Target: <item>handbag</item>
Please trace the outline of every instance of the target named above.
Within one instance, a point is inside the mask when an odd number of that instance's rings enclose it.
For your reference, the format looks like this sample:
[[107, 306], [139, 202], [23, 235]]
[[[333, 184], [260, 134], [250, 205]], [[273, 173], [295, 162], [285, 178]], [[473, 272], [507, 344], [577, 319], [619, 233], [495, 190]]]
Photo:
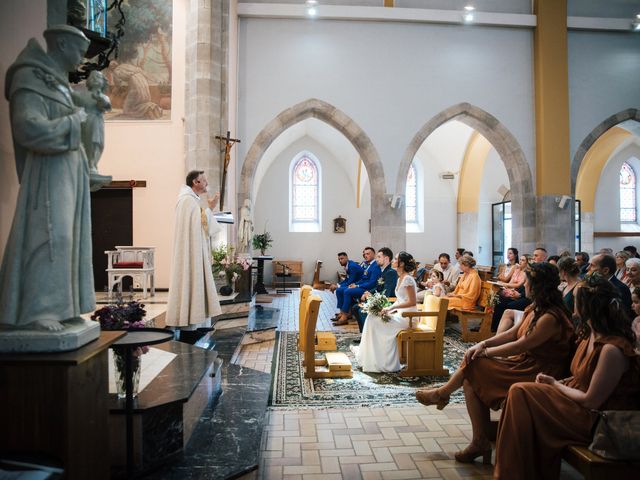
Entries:
[[595, 411], [600, 416], [595, 425], [592, 442], [589, 446], [589, 450], [606, 459], [611, 460], [640, 460], [640, 411], [614, 410], [607, 411]]

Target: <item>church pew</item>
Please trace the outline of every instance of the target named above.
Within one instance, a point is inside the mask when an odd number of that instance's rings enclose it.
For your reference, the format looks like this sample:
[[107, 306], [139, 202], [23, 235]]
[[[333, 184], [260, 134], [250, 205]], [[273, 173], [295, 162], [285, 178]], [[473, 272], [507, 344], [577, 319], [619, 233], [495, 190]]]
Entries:
[[[429, 375], [440, 376], [449, 374], [449, 370], [443, 367], [444, 339], [444, 331], [449, 299], [426, 295], [421, 311], [413, 312], [403, 312], [402, 316], [409, 319], [409, 328], [401, 331], [397, 335], [398, 349], [401, 363], [407, 365], [400, 371], [400, 376], [407, 377]], [[414, 327], [414, 318], [420, 319]]]
[[[491, 325], [493, 310], [488, 307], [488, 296], [493, 290], [494, 286], [486, 281], [482, 281], [481, 293], [475, 308], [470, 310], [466, 310], [457, 308], [451, 310], [451, 314], [457, 316], [460, 322], [462, 337], [462, 341], [467, 342], [479, 342], [487, 339], [495, 335], [491, 331]], [[479, 329], [476, 331], [470, 331], [470, 320], [479, 320]]]

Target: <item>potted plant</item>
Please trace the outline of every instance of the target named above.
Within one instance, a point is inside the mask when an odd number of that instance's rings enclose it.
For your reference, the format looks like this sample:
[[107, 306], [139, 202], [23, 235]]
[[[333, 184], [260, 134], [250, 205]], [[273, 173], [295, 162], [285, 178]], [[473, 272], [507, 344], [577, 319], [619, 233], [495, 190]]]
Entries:
[[261, 234], [255, 234], [252, 239], [252, 244], [254, 249], [259, 249], [263, 257], [267, 249], [273, 244], [273, 240], [270, 233], [266, 230]]
[[[146, 315], [145, 305], [137, 301], [132, 300], [125, 302], [122, 298], [122, 296], [118, 296], [114, 304], [107, 305], [97, 310], [92, 314], [91, 319], [100, 322], [101, 330], [124, 330], [142, 328], [146, 327], [144, 318]], [[113, 354], [117, 394], [119, 398], [125, 398], [125, 355], [123, 350], [113, 348]], [[133, 352], [133, 362], [132, 366], [133, 374], [133, 395], [137, 396], [141, 370], [141, 356], [148, 351], [149, 347], [137, 347]]]

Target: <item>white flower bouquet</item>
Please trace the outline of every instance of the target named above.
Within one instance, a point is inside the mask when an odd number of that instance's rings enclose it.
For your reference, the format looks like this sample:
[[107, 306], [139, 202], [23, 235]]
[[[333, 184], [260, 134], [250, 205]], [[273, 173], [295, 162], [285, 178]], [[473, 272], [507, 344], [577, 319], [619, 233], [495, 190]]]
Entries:
[[383, 322], [389, 322], [392, 317], [388, 314], [382, 314], [382, 310], [392, 304], [386, 296], [382, 293], [376, 292], [367, 298], [366, 302], [362, 308], [362, 312], [368, 313], [380, 317]]

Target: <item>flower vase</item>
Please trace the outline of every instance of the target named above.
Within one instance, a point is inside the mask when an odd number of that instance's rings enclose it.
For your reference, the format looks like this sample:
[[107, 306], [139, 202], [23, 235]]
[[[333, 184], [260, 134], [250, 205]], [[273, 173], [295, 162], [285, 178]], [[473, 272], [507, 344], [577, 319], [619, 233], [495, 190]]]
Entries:
[[266, 250], [267, 249], [260, 249], [261, 255], [261, 256], [265, 256]]
[[[123, 399], [126, 397], [126, 378], [125, 355], [125, 350], [115, 349], [113, 350], [114, 370], [116, 389], [118, 398]], [[132, 353], [132, 383], [133, 397], [137, 396], [138, 392], [141, 371], [142, 349], [135, 349]]]

